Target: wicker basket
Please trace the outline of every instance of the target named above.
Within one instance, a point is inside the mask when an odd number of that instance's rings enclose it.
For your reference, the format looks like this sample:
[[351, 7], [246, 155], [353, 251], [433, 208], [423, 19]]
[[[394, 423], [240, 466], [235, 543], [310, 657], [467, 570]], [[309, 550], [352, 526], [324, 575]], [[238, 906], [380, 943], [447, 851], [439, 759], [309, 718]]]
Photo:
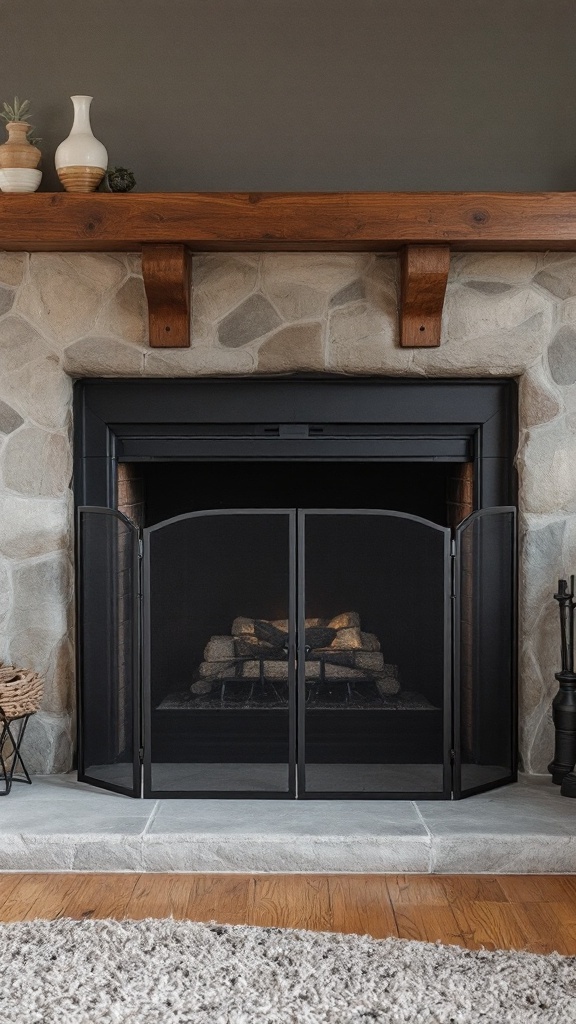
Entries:
[[42, 699], [44, 683], [43, 678], [37, 673], [31, 670], [21, 669], [0, 663], [0, 710], [7, 719], [13, 719], [36, 712]]

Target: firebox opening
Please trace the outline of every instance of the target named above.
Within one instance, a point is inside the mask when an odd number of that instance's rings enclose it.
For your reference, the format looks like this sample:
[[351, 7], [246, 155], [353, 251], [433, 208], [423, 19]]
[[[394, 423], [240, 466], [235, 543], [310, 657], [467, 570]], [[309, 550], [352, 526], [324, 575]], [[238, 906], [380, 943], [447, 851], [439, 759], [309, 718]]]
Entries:
[[[307, 791], [443, 790], [443, 725], [446, 679], [444, 650], [443, 535], [404, 519], [323, 515], [307, 517], [306, 532], [304, 687]], [[289, 580], [287, 518], [232, 515], [213, 519], [185, 520], [152, 532], [150, 693], [152, 712], [152, 770], [158, 788], [178, 787], [196, 771], [204, 786], [231, 787], [229, 764], [235, 764], [236, 778], [251, 788], [288, 785], [289, 745]], [[473, 462], [207, 461], [118, 463], [118, 508], [143, 529], [201, 510], [268, 509], [384, 509], [415, 515], [444, 527], [454, 527], [473, 511]], [[413, 608], [413, 620], [408, 622], [406, 608]]]
[[474, 510], [474, 462], [391, 462], [285, 461], [118, 462], [118, 509], [140, 527], [148, 527], [175, 516], [204, 509], [297, 507], [308, 508], [367, 508], [396, 510], [419, 516], [443, 526], [455, 527]]

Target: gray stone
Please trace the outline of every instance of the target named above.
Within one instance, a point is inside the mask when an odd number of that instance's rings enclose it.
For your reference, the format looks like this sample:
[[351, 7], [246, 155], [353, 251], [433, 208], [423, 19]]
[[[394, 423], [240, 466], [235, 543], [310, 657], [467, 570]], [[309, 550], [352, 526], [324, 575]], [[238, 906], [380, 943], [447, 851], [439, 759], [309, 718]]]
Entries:
[[327, 368], [349, 373], [374, 372], [384, 374], [407, 373], [412, 360], [412, 351], [397, 348], [398, 332], [398, 322], [395, 310], [394, 315], [376, 309], [367, 303], [360, 302], [333, 310], [329, 320]]
[[330, 300], [330, 307], [336, 307], [365, 298], [365, 290], [363, 280], [357, 279], [335, 293]]
[[142, 350], [133, 345], [125, 344], [117, 339], [106, 337], [85, 337], [66, 348], [64, 354], [64, 369], [73, 376], [120, 376], [139, 375], [143, 372], [144, 362], [144, 354]]
[[12, 573], [14, 596], [14, 608], [13, 631], [17, 633], [31, 626], [46, 631], [52, 638], [52, 644], [67, 632], [69, 623], [68, 611], [72, 598], [72, 566], [68, 553], [58, 552], [44, 558], [26, 561], [14, 566]]
[[576, 260], [573, 253], [547, 253], [542, 260], [542, 268], [536, 275], [534, 279], [536, 283], [556, 297], [563, 300], [576, 295]]
[[193, 299], [192, 304], [195, 316], [213, 322], [219, 321], [242, 302], [255, 290], [258, 279], [258, 260], [254, 261], [232, 254], [209, 254], [202, 256], [194, 257], [192, 277], [193, 283]]
[[23, 756], [30, 772], [36, 774], [51, 774], [69, 771], [72, 763], [73, 748], [72, 737], [72, 724], [70, 714], [54, 714], [41, 710], [32, 716], [29, 721], [23, 743]]
[[266, 289], [266, 295], [282, 318], [290, 321], [322, 317], [326, 314], [327, 297], [325, 292], [306, 284], [285, 282], [270, 282]]
[[570, 385], [576, 383], [576, 328], [565, 324], [557, 332], [548, 350], [548, 358], [551, 374], [555, 382], [562, 385]]
[[72, 392], [72, 380], [64, 371], [56, 354], [51, 354], [30, 362], [6, 376], [0, 377], [0, 393], [4, 398], [17, 399], [19, 410], [39, 425], [58, 430], [67, 426], [70, 420]]
[[64, 347], [92, 330], [105, 296], [120, 284], [126, 273], [124, 259], [106, 254], [68, 253], [33, 253], [30, 259], [29, 278], [26, 287], [19, 290], [14, 309], [22, 313], [52, 339], [53, 344], [58, 347]]
[[556, 276], [546, 271], [542, 271], [534, 277], [535, 282], [555, 296], [561, 299], [566, 299], [572, 294], [569, 282], [561, 276]]
[[48, 432], [38, 427], [23, 427], [9, 437], [2, 454], [3, 479], [6, 487], [17, 492], [34, 496], [55, 496], [63, 494], [70, 485], [72, 466], [72, 456], [70, 443], [67, 437], [61, 434]]
[[264, 342], [258, 352], [258, 371], [269, 373], [278, 373], [298, 371], [315, 371], [324, 369], [325, 363], [322, 336], [322, 325], [318, 323], [305, 323], [283, 327]]
[[550, 698], [540, 705], [540, 717], [533, 727], [531, 741], [528, 737], [528, 751], [527, 762], [532, 773], [547, 773], [547, 766], [553, 758], [555, 742], [555, 732], [553, 723], [551, 702], [554, 694], [550, 694]]
[[14, 495], [0, 495], [0, 553], [12, 559], [22, 559], [37, 556], [68, 547], [70, 534], [69, 502], [61, 499], [32, 499]]
[[12, 305], [14, 297], [14, 290], [0, 286], [0, 316], [1, 316], [8, 312]]
[[533, 517], [534, 524], [522, 530], [520, 546], [519, 588], [522, 612], [522, 622], [523, 630], [529, 637], [533, 637], [537, 619], [541, 615], [544, 602], [552, 600], [552, 589], [556, 584], [557, 579], [563, 577], [564, 539], [566, 531], [566, 522], [563, 518], [551, 522], [541, 523], [540, 517]]
[[456, 374], [476, 373], [493, 375], [497, 374], [520, 375], [545, 352], [552, 325], [552, 308], [541, 292], [528, 289], [518, 289], [505, 295], [482, 295], [454, 281], [448, 286], [444, 311], [441, 346], [437, 349], [414, 351], [414, 364], [428, 374], [439, 375], [445, 372]]
[[115, 336], [125, 341], [137, 344], [146, 344], [148, 337], [148, 306], [143, 281], [140, 277], [130, 277], [113, 296], [102, 311], [98, 318], [95, 329], [97, 333], [106, 336]]
[[9, 660], [11, 664], [38, 672], [42, 677], [46, 678], [56, 645], [59, 641], [52, 632], [43, 629], [35, 628], [33, 615], [27, 617], [27, 627], [18, 632], [11, 630], [9, 645]]
[[9, 434], [23, 424], [24, 420], [11, 406], [0, 400], [0, 433]]
[[460, 280], [480, 280], [501, 282], [513, 285], [529, 285], [543, 263], [543, 258], [540, 253], [524, 252], [511, 252], [505, 253], [485, 252], [453, 253], [451, 257], [451, 276]]
[[524, 432], [521, 438], [517, 459], [522, 507], [526, 513], [557, 514], [563, 510], [572, 512], [576, 510], [576, 476], [573, 469], [576, 458], [576, 435], [568, 430], [564, 417], [560, 416], [550, 423], [541, 425]]
[[26, 253], [8, 252], [0, 252], [0, 282], [11, 287], [16, 287], [20, 285], [24, 274], [28, 257]]
[[553, 390], [548, 376], [544, 371], [541, 360], [528, 369], [519, 379], [519, 422], [526, 428], [552, 420], [562, 411], [562, 405], [557, 392]]
[[248, 349], [228, 349], [206, 345], [200, 345], [186, 349], [170, 351], [150, 350], [144, 351], [144, 373], [148, 376], [188, 377], [195, 376], [225, 375], [230, 376], [251, 374], [255, 369], [256, 355]]
[[49, 355], [49, 349], [37, 331], [24, 321], [14, 316], [9, 316], [0, 322], [0, 377], [20, 368], [31, 361]]
[[304, 285], [329, 294], [333, 294], [361, 275], [370, 263], [372, 258], [369, 254], [355, 253], [267, 253], [262, 255], [261, 260], [263, 287], [267, 294], [272, 287], [276, 288], [281, 285], [298, 288], [299, 285]]
[[65, 636], [53, 647], [45, 673], [45, 686], [43, 702], [44, 710], [57, 713], [66, 711], [73, 712], [75, 703], [75, 669], [74, 650], [70, 636]]
[[[0, 625], [3, 625], [11, 609], [12, 599], [12, 593], [11, 576], [6, 562], [3, 559], [0, 563]], [[0, 655], [0, 661], [2, 660]]]
[[466, 280], [466, 286], [475, 290], [483, 294], [492, 295], [496, 295], [508, 292], [512, 289], [512, 285], [504, 282], [475, 280]]
[[251, 296], [231, 313], [223, 319], [219, 326], [219, 341], [224, 347], [235, 348], [245, 345], [269, 333], [279, 327], [281, 323], [280, 318], [270, 303], [263, 295], [259, 293]]

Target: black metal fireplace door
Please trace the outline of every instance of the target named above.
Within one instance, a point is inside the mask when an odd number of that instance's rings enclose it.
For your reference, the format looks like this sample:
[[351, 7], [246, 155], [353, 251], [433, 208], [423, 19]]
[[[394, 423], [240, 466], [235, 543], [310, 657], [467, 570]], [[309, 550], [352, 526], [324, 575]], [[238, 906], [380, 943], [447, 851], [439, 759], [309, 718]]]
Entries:
[[515, 610], [516, 513], [511, 506], [476, 511], [454, 531], [421, 518], [396, 511], [333, 509], [244, 509], [192, 512], [140, 531], [119, 512], [106, 508], [79, 507], [77, 530], [77, 612], [79, 703], [79, 779], [132, 796], [200, 797], [452, 799], [479, 792], [516, 779]]

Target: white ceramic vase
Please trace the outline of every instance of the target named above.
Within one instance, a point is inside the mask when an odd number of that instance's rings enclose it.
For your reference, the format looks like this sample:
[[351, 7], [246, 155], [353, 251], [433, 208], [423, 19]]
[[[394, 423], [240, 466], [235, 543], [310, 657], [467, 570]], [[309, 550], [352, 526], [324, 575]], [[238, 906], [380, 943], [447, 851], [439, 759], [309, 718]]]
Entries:
[[58, 176], [66, 191], [85, 193], [95, 191], [105, 175], [108, 161], [107, 149], [93, 135], [90, 122], [90, 106], [93, 96], [70, 96], [74, 107], [74, 120], [70, 134], [58, 147], [55, 154], [55, 164]]

